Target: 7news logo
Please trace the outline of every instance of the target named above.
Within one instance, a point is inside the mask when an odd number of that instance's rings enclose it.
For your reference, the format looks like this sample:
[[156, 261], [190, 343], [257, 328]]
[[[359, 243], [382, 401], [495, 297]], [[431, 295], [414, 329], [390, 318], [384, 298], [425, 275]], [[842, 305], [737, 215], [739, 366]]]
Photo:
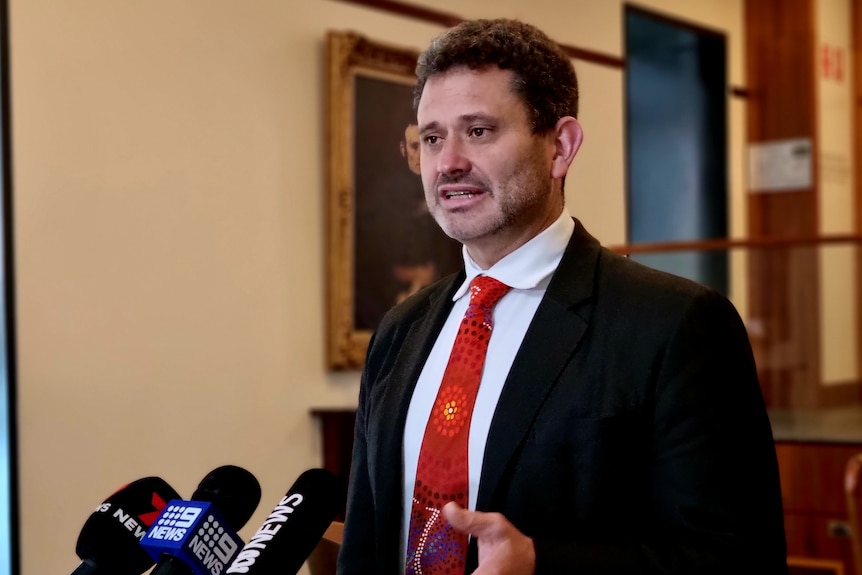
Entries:
[[[126, 512], [122, 507], [117, 506], [112, 515], [118, 522], [140, 540], [142, 540], [148, 529], [165, 507], [166, 503], [158, 494], [154, 492], [151, 497], [151, 502], [155, 510], [135, 516], [130, 512]], [[105, 502], [96, 507], [94, 513], [107, 513], [111, 511], [113, 503]]]

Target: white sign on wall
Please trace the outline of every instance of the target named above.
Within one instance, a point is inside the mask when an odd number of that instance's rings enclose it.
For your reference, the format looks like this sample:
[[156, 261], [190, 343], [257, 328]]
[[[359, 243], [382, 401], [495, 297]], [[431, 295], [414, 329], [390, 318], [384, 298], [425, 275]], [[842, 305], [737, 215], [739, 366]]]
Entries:
[[811, 188], [813, 184], [812, 177], [812, 144], [809, 138], [798, 138], [757, 143], [749, 145], [748, 152], [749, 191], [753, 193], [768, 192], [793, 191]]

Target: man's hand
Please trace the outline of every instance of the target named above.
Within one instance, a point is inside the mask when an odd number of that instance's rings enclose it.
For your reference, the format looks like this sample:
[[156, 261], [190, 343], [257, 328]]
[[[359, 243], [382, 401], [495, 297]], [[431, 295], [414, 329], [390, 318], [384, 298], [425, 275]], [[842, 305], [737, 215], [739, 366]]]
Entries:
[[533, 541], [520, 532], [502, 514], [470, 511], [462, 508], [452, 501], [443, 506], [444, 517], [456, 529], [471, 535], [478, 540], [479, 566], [473, 575], [533, 575], [535, 570], [535, 552]]

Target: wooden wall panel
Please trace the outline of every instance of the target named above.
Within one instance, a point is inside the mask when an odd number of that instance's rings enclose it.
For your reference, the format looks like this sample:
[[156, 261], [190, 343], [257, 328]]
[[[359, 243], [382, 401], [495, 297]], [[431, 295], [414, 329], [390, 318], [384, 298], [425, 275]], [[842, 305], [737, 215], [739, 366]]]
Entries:
[[847, 531], [848, 519], [843, 487], [845, 465], [849, 458], [862, 451], [862, 444], [838, 444], [778, 442], [776, 446], [781, 480], [782, 496], [785, 513], [785, 529], [789, 555], [838, 560], [844, 563], [848, 575], [853, 575], [851, 540]]
[[[786, 251], [764, 250], [751, 253], [749, 268], [750, 286], [750, 313], [764, 327], [752, 341], [758, 361], [765, 397], [770, 407], [816, 407], [819, 403], [819, 319], [817, 307], [811, 303], [819, 301], [817, 250], [795, 249]], [[746, 71], [748, 89], [747, 124], [747, 143], [754, 143], [793, 138], [810, 138], [816, 159], [816, 112], [814, 0], [748, 0], [745, 5]], [[753, 193], [748, 195], [748, 231], [751, 238], [792, 238], [817, 236], [816, 161], [812, 187], [780, 193]]]

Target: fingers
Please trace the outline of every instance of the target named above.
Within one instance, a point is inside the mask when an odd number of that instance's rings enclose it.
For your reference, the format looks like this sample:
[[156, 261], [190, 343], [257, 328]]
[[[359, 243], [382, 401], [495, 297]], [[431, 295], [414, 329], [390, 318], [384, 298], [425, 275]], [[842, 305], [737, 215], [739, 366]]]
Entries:
[[461, 507], [456, 502], [449, 502], [443, 508], [443, 514], [447, 521], [456, 529], [479, 538], [491, 536], [499, 532], [500, 528], [499, 520], [503, 517], [496, 513], [477, 512], [468, 510]]
[[442, 509], [444, 517], [456, 530], [469, 534], [478, 540], [479, 566], [474, 575], [485, 574], [533, 575], [535, 571], [535, 548], [532, 540], [517, 529], [501, 513], [472, 511], [462, 508], [453, 502], [449, 502]]
[[454, 502], [448, 502], [442, 509], [444, 517], [453, 527], [460, 531], [465, 531], [469, 532], [470, 520], [468, 516], [469, 511], [466, 510]]

